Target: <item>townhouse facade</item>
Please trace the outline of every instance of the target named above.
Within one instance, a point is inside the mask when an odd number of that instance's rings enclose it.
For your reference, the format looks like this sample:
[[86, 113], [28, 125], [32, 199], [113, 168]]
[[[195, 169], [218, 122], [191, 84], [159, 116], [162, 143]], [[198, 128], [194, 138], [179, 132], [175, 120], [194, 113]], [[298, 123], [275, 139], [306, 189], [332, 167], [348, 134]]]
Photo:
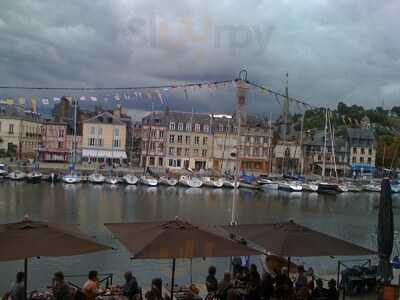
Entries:
[[351, 166], [353, 172], [358, 173], [372, 173], [375, 171], [376, 155], [376, 142], [375, 137], [374, 130], [370, 128], [346, 128], [347, 149], [349, 157], [349, 163]]
[[41, 119], [38, 113], [31, 111], [25, 111], [22, 107], [13, 104], [1, 103], [0, 106], [0, 151], [9, 156], [19, 159], [38, 159], [38, 150], [41, 138]]
[[83, 120], [82, 141], [82, 161], [91, 163], [95, 162], [108, 164], [121, 163], [127, 159], [126, 150], [126, 124], [120, 120], [120, 119], [108, 112], [104, 112], [84, 121]]

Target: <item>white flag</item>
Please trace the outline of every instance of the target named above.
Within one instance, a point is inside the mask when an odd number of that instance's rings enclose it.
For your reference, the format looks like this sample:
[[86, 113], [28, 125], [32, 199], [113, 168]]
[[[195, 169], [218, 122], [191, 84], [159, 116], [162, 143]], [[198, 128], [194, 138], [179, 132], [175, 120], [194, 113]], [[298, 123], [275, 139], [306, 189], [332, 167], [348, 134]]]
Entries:
[[92, 97], [91, 95], [90, 100], [96, 102], [97, 101], [97, 97], [93, 96]]
[[47, 98], [43, 98], [42, 101], [43, 106], [44, 105], [48, 105], [49, 103], [49, 99]]
[[160, 100], [161, 104], [164, 104], [163, 98], [161, 92], [158, 90], [156, 90], [156, 93]]

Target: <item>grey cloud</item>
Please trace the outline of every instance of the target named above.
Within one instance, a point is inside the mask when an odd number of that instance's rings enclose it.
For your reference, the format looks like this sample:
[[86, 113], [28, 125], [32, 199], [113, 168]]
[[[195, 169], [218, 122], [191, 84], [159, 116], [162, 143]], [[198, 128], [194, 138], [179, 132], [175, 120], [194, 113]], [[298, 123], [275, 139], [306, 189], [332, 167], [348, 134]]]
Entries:
[[[140, 0], [135, 2], [122, 0], [112, 1], [49, 1], [8, 0], [0, 2], [0, 85], [79, 86], [85, 87], [130, 86], [233, 79], [242, 68], [248, 69], [250, 80], [282, 92], [285, 84], [285, 73], [289, 73], [290, 95], [308, 101], [314, 105], [331, 105], [341, 100], [351, 103], [375, 106], [384, 98], [387, 105], [397, 105], [400, 90], [397, 79], [400, 65], [400, 41], [396, 38], [400, 20], [397, 16], [400, 6], [398, 1], [357, 0], [353, 1], [280, 1], [254, 0], [245, 2], [219, 1], [184, 2], [175, 0], [166, 2]], [[190, 110], [193, 105], [199, 111], [232, 111], [235, 91], [231, 88], [212, 95], [206, 92], [191, 96], [190, 103], [181, 95], [169, 95], [168, 104], [173, 108]], [[279, 106], [273, 97], [264, 97], [253, 91], [251, 95], [250, 110], [262, 114], [277, 110]], [[0, 96], [19, 96], [20, 91], [0, 90]], [[149, 103], [133, 102], [133, 107], [149, 107]]]

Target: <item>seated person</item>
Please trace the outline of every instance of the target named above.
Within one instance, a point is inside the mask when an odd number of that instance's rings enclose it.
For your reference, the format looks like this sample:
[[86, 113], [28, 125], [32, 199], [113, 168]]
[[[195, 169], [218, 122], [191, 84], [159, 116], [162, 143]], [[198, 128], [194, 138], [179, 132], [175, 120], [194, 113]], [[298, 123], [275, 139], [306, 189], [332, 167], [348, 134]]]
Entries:
[[83, 286], [82, 290], [86, 298], [86, 300], [95, 300], [96, 296], [99, 294], [99, 290], [100, 286], [99, 285], [98, 272], [96, 271], [90, 271], [88, 275], [88, 279]]
[[326, 290], [326, 299], [329, 300], [338, 300], [339, 298], [339, 293], [337, 289], [337, 287], [336, 280], [332, 279], [328, 281], [328, 290]]
[[246, 289], [247, 292], [246, 299], [256, 300], [260, 298], [260, 288], [261, 280], [259, 272], [258, 274], [257, 266], [253, 263], [250, 267]]
[[6, 298], [11, 298], [11, 300], [25, 300], [25, 287], [24, 289], [25, 283], [24, 285], [25, 277], [25, 273], [23, 272], [18, 272], [16, 276], [16, 281], [13, 285], [10, 291], [7, 296], [9, 296]]
[[65, 283], [64, 278], [64, 274], [61, 272], [57, 272], [54, 275], [52, 289], [54, 297], [55, 300], [72, 300], [72, 295], [70, 287]]
[[274, 293], [274, 279], [271, 274], [266, 272], [266, 273], [263, 274], [263, 277], [261, 283], [260, 293], [261, 297], [265, 300], [270, 300]]
[[218, 288], [218, 282], [215, 276], [216, 274], [216, 270], [215, 266], [210, 266], [208, 270], [208, 275], [206, 279], [206, 284], [207, 292], [210, 293], [216, 293]]
[[228, 292], [232, 289], [233, 285], [231, 279], [231, 275], [229, 272], [225, 272], [224, 277], [222, 281], [218, 283], [218, 287], [217, 294], [218, 298], [222, 300], [227, 300], [228, 298]]
[[136, 278], [132, 275], [132, 273], [128, 271], [124, 275], [125, 280], [125, 284], [122, 287], [121, 286], [123, 295], [127, 297], [130, 300], [134, 299], [135, 296], [139, 294], [140, 294], [140, 292]]
[[326, 297], [326, 290], [327, 289], [323, 288], [323, 282], [320, 278], [316, 280], [316, 286], [314, 290], [312, 292], [312, 298], [315, 299], [325, 299]]
[[293, 294], [293, 283], [289, 276], [287, 267], [283, 267], [281, 270], [281, 273], [277, 275], [275, 279], [276, 285], [276, 298], [279, 299], [285, 299], [291, 295]]

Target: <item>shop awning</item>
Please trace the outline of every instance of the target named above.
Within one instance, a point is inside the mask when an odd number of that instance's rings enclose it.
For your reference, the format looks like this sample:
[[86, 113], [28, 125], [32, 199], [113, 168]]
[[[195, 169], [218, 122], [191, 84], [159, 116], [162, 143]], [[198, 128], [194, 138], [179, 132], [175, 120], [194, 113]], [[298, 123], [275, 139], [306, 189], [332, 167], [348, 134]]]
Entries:
[[83, 149], [82, 155], [83, 157], [102, 158], [112, 158], [127, 159], [127, 156], [125, 151], [117, 150], [112, 151], [110, 150], [105, 150], [87, 149]]

